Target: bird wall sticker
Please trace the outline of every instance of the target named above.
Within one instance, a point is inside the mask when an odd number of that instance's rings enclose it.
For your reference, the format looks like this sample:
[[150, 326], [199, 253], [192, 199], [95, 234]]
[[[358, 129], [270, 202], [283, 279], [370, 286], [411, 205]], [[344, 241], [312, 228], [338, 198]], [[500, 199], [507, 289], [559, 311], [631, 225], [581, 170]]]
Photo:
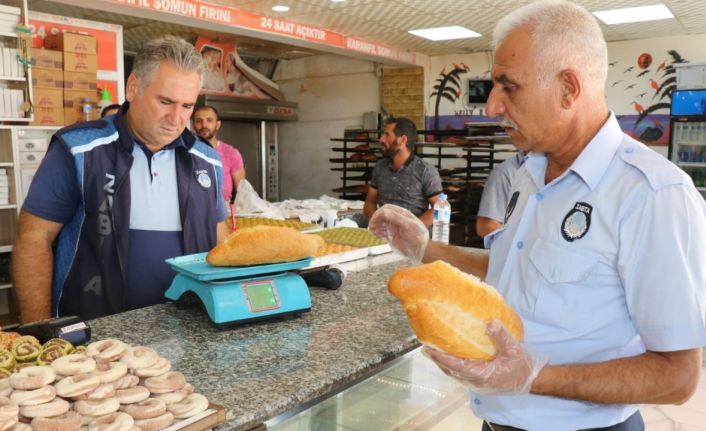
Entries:
[[[652, 99], [653, 103], [639, 111], [635, 108], [639, 115], [635, 121], [633, 128], [634, 129], [650, 114], [662, 109], [670, 110], [671, 102], [671, 92], [676, 89], [676, 71], [673, 64], [685, 63], [687, 62], [676, 50], [669, 50], [668, 52], [670, 59], [664, 60], [656, 69], [654, 77], [648, 79], [649, 85], [653, 92]], [[654, 128], [661, 127], [661, 123], [658, 125], [653, 122]]]
[[[433, 87], [434, 91], [430, 94], [430, 98], [435, 97], [434, 130], [439, 130], [439, 108], [442, 98], [454, 103], [458, 100], [462, 93], [462, 83], [460, 75], [467, 73], [470, 69], [465, 63], [456, 64], [452, 62], [452, 70], [446, 73], [446, 66], [443, 67]], [[438, 141], [440, 136], [435, 137]]]

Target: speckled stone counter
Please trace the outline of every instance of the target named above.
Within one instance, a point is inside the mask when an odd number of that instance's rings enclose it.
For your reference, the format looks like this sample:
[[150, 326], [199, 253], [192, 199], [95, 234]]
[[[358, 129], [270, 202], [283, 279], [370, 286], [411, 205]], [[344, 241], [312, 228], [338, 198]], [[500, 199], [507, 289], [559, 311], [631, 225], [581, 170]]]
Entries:
[[419, 346], [398, 301], [387, 292], [386, 284], [391, 273], [407, 263], [403, 261], [384, 264], [349, 274], [340, 289], [334, 290], [311, 287], [312, 310], [294, 319], [258, 323], [227, 330], [220, 330], [211, 325], [206, 314], [195, 306], [186, 307], [168, 303], [90, 321], [93, 339], [117, 338], [132, 344], [149, 345], [172, 361], [172, 368], [183, 373], [196, 390], [227, 409], [227, 421], [221, 429], [246, 430], [268, 419], [338, 390], [355, 380], [374, 371], [381, 365]]

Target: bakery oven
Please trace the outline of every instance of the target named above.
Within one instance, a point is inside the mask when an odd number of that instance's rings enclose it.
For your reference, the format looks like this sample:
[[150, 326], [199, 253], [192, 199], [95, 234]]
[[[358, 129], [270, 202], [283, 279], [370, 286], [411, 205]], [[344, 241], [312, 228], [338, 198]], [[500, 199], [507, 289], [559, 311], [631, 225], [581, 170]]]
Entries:
[[261, 197], [266, 200], [274, 202], [279, 200], [278, 155], [278, 123], [282, 121], [297, 121], [297, 103], [268, 100], [243, 99], [219, 96], [204, 95], [199, 97], [197, 106], [208, 105], [215, 107], [219, 113], [222, 124], [217, 136], [220, 140], [233, 146], [239, 150], [243, 157], [246, 171], [246, 178]]

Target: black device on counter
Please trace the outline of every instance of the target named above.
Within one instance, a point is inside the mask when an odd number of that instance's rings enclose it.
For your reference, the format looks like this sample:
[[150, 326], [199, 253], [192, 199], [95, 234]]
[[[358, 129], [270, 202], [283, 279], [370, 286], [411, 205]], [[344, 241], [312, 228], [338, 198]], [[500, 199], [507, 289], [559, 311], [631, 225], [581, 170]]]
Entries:
[[301, 271], [300, 274], [308, 286], [317, 286], [326, 288], [332, 290], [338, 289], [342, 284], [345, 277], [345, 273], [342, 269], [335, 267], [327, 267], [308, 271]]
[[74, 345], [78, 345], [86, 343], [90, 340], [91, 331], [89, 326], [77, 316], [67, 316], [34, 322], [22, 325], [17, 328], [17, 332], [22, 335], [31, 335], [38, 339], [42, 344], [52, 338], [61, 338], [72, 343]]

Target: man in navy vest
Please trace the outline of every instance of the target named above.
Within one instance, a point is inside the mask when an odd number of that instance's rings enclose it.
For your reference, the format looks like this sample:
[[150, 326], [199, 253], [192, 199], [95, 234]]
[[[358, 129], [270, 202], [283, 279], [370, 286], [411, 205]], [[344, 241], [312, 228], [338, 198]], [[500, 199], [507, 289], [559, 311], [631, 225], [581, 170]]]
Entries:
[[167, 37], [149, 42], [138, 52], [126, 86], [126, 101], [117, 114], [97, 121], [80, 123], [60, 130], [54, 135], [47, 153], [34, 178], [20, 214], [13, 254], [13, 273], [22, 322], [73, 314], [89, 319], [162, 302], [175, 273], [163, 261], [169, 257], [207, 251], [228, 234], [224, 221], [226, 211], [221, 199], [222, 170], [218, 153], [186, 129], [202, 84], [203, 62], [193, 46], [178, 38]]

